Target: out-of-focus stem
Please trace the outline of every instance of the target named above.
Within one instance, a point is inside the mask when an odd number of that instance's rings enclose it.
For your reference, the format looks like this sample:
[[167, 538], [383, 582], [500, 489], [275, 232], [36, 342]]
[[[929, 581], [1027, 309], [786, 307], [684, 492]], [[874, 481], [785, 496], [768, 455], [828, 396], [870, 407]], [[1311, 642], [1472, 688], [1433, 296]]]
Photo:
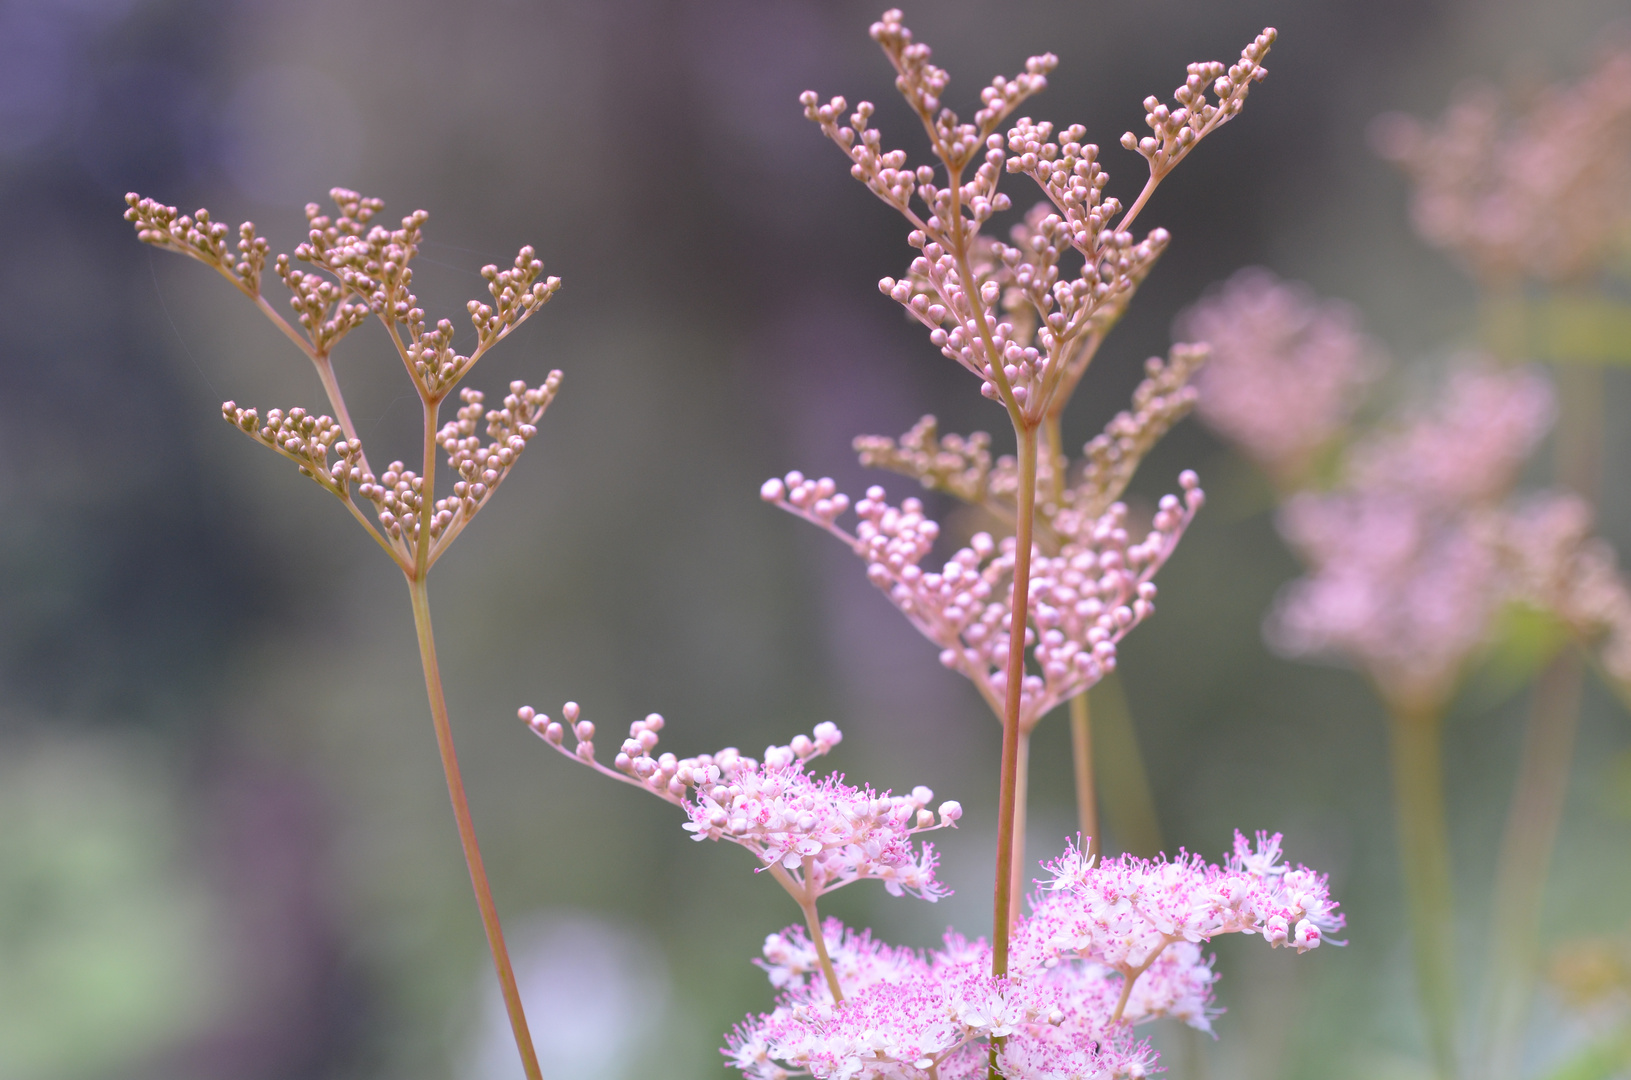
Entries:
[[1395, 707], [1389, 718], [1397, 821], [1403, 874], [1407, 896], [1418, 985], [1427, 1024], [1429, 1048], [1440, 1080], [1456, 1078], [1455, 1027], [1457, 1009], [1454, 970], [1454, 913], [1442, 778], [1441, 742], [1443, 728], [1439, 711]]
[[1084, 692], [1069, 701], [1069, 712], [1072, 740], [1072, 753], [1080, 835], [1087, 844], [1087, 855], [1098, 855], [1102, 850], [1098, 821], [1097, 800], [1094, 786], [1091, 714], [1088, 694]]
[[[1092, 762], [1091, 720], [1087, 695], [1086, 691], [1070, 700], [1069, 707], [1073, 766], [1080, 835], [1089, 845], [1089, 853], [1096, 854], [1102, 849], [1098, 827], [1098, 801], [1094, 781]], [[1045, 447], [1050, 459], [1051, 496], [1056, 505], [1062, 501], [1066, 480], [1060, 416], [1058, 411], [1050, 410], [1044, 421]]]
[[1525, 730], [1519, 774], [1500, 851], [1495, 888], [1489, 955], [1489, 989], [1486, 1003], [1484, 1067], [1479, 1074], [1488, 1080], [1504, 1080], [1516, 1074], [1525, 1026], [1524, 1022], [1538, 955], [1538, 932], [1546, 880], [1567, 790], [1579, 711], [1583, 666], [1578, 651], [1570, 647], [1554, 659], [1535, 686]]
[[433, 637], [426, 585], [423, 577], [409, 576], [408, 582], [435, 733], [464, 854], [514, 1036], [528, 1080], [543, 1080], [475, 833], [454, 746]]
[[1111, 671], [1093, 690], [1089, 701], [1094, 703], [1094, 730], [1098, 761], [1104, 770], [1101, 783], [1105, 824], [1116, 829], [1122, 849], [1146, 857], [1153, 857], [1165, 849], [1158, 814], [1119, 673]]
[[1019, 475], [1018, 481], [1013, 594], [1009, 631], [1010, 641], [1003, 735], [993, 927], [993, 975], [1000, 976], [1007, 974], [1008, 953], [1014, 896], [1012, 886], [1020, 747], [1020, 709], [1025, 653], [1025, 633], [1028, 622], [1028, 595], [1034, 515], [1038, 441], [1037, 426], [1016, 423]]

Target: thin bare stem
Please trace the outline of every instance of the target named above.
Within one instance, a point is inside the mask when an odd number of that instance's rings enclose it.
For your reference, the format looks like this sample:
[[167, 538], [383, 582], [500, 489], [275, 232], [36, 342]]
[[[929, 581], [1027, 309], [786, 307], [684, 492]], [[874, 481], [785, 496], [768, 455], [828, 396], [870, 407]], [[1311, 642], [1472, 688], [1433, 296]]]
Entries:
[[1028, 782], [1030, 731], [1022, 729], [1019, 736], [1018, 759], [1015, 787], [1014, 836], [1013, 855], [1010, 865], [1010, 926], [1016, 924], [1021, 912], [1021, 900], [1025, 894], [1026, 841], [1028, 824]]
[[1480, 1075], [1491, 1080], [1503, 1080], [1516, 1074], [1524, 1031], [1524, 1019], [1539, 951], [1538, 932], [1546, 880], [1566, 796], [1578, 720], [1583, 668], [1579, 652], [1571, 647], [1554, 659], [1535, 686], [1524, 737], [1520, 769], [1501, 848], [1496, 881], [1489, 951], [1488, 996], [1486, 1000], [1484, 1067]]
[[844, 999], [840, 984], [826, 946], [817, 910], [817, 898], [809, 884], [809, 872], [813, 860], [807, 858], [804, 863], [805, 869], [805, 878], [803, 882], [797, 881], [779, 861], [767, 866], [771, 875], [795, 901], [804, 915], [811, 939], [816, 949], [819, 962], [835, 1003], [842, 1003]]
[[1038, 433], [1035, 425], [1017, 425], [1019, 478], [1017, 501], [1014, 578], [1009, 632], [1010, 638], [1000, 782], [997, 862], [993, 926], [993, 976], [1006, 976], [1013, 902], [1011, 871], [1014, 854], [1021, 733], [1020, 728], [1021, 687], [1025, 672], [1025, 633], [1028, 620], [1028, 596], [1035, 503]]
[[1109, 1023], [1112, 1027], [1120, 1022], [1134, 986], [1136, 982], [1160, 956], [1170, 941], [1163, 941], [1139, 967], [1122, 972], [1124, 981], [1118, 1000]]
[[1454, 912], [1442, 781], [1441, 716], [1434, 710], [1395, 708], [1389, 716], [1396, 809], [1403, 873], [1407, 894], [1418, 984], [1428, 1028], [1428, 1043], [1440, 1080], [1453, 1080], [1456, 1076], [1455, 1030], [1457, 1009], [1454, 970]]
[[409, 577], [408, 582], [433, 723], [460, 839], [517, 1047], [528, 1080], [542, 1080], [541, 1073], [474, 829], [455, 750], [433, 638], [425, 579]]

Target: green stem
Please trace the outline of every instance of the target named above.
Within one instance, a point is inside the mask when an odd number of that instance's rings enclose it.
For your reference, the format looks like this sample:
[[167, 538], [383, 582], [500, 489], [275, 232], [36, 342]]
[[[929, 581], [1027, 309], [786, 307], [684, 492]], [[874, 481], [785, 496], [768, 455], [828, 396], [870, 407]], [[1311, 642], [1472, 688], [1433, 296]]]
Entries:
[[[1097, 799], [1094, 782], [1091, 721], [1087, 691], [1069, 700], [1069, 708], [1073, 766], [1080, 836], [1088, 845], [1088, 854], [1098, 854], [1102, 848], [1099, 837]], [[1056, 506], [1062, 503], [1067, 478], [1066, 471], [1068, 463], [1063, 450], [1060, 409], [1052, 407], [1045, 416], [1043, 426], [1044, 444], [1050, 460], [1051, 498]]]
[[1456, 989], [1454, 975], [1454, 913], [1442, 778], [1442, 715], [1431, 710], [1395, 709], [1389, 717], [1396, 809], [1403, 873], [1408, 903], [1418, 985], [1428, 1029], [1429, 1046], [1440, 1080], [1454, 1080], [1457, 1074], [1455, 1054]]
[[515, 1039], [528, 1080], [543, 1080], [479, 848], [456, 755], [439, 669], [432, 631], [426, 584], [422, 577], [408, 576], [408, 583], [434, 727], [461, 843]]
[[1546, 879], [1565, 802], [1573, 754], [1584, 668], [1577, 649], [1569, 648], [1552, 661], [1535, 686], [1525, 730], [1520, 770], [1499, 857], [1492, 917], [1488, 993], [1485, 1018], [1485, 1076], [1492, 1080], [1503, 1080], [1516, 1074], [1526, 1013], [1539, 953], [1538, 933]]
[[1036, 425], [1016, 423], [1019, 471], [1012, 603], [1000, 783], [997, 863], [995, 877], [993, 931], [993, 976], [1006, 976], [1013, 905], [1012, 870], [1014, 854], [1020, 748], [1020, 710], [1022, 683], [1025, 673], [1025, 633], [1028, 622], [1028, 595], [1034, 515], [1038, 440]]
[[1103, 850], [1099, 834], [1097, 798], [1094, 786], [1093, 767], [1092, 725], [1088, 693], [1084, 692], [1069, 701], [1069, 710], [1072, 739], [1072, 752], [1080, 836], [1087, 845], [1086, 855], [1097, 855]]

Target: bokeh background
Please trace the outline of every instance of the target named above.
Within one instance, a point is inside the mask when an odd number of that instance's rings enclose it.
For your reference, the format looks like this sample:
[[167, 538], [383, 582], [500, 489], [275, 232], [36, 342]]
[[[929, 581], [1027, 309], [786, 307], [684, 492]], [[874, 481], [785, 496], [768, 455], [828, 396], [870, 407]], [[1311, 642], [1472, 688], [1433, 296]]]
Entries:
[[[897, 433], [931, 410], [948, 430], [1002, 427], [1002, 416], [874, 288], [906, 263], [903, 229], [798, 113], [799, 90], [877, 99], [887, 134], [910, 139], [863, 4], [734, 0], [565, 2], [298, 0], [8, 0], [0, 5], [0, 983], [0, 1080], [431, 1080], [517, 1077], [436, 758], [405, 594], [395, 572], [331, 500], [217, 418], [222, 398], [265, 407], [321, 404], [312, 371], [242, 298], [200, 266], [139, 246], [120, 216], [126, 190], [258, 225], [280, 251], [301, 240], [301, 205], [338, 183], [432, 215], [416, 282], [429, 310], [462, 320], [480, 266], [533, 242], [565, 291], [472, 377], [486, 390], [562, 367], [565, 387], [521, 467], [431, 580], [438, 639], [474, 812], [551, 1077], [722, 1077], [719, 1034], [770, 996], [750, 958], [796, 911], [740, 850], [689, 843], [672, 809], [550, 754], [513, 716], [575, 698], [606, 731], [658, 709], [680, 753], [738, 744], [750, 752], [830, 718], [847, 732], [835, 766], [881, 787], [926, 784], [969, 808], [964, 827], [941, 842], [954, 898], [934, 908], [862, 887], [833, 898], [831, 911], [912, 945], [987, 928], [998, 730], [971, 689], [946, 671], [838, 544], [757, 500], [760, 480], [794, 467], [864, 485], [847, 446], [856, 433]], [[942, 0], [906, 12], [953, 76], [954, 105], [1039, 50], [1062, 61], [1035, 114], [1088, 125], [1125, 195], [1142, 164], [1113, 145], [1193, 59], [1229, 59], [1266, 23], [1283, 33], [1246, 113], [1177, 170], [1146, 216], [1176, 238], [1075, 402], [1066, 434], [1078, 446], [1124, 403], [1145, 356], [1166, 350], [1173, 314], [1241, 265], [1261, 264], [1353, 302], [1396, 357], [1428, 363], [1476, 337], [1473, 286], [1409, 229], [1405, 182], [1366, 148], [1366, 124], [1385, 109], [1437, 115], [1460, 81], [1577, 77], [1624, 8], [1618, 0], [1147, 0], [1141, 3]], [[1221, 946], [1219, 1041], [1156, 1032], [1181, 1078], [1412, 1077], [1420, 1051], [1394, 853], [1380, 706], [1354, 672], [1275, 659], [1258, 632], [1265, 607], [1298, 567], [1274, 534], [1265, 483], [1190, 421], [1149, 459], [1133, 490], [1148, 501], [1195, 466], [1213, 499], [1161, 579], [1163, 609], [1125, 644], [1120, 678], [1132, 721], [1102, 727], [1111, 847], [1183, 846], [1216, 856], [1237, 827], [1285, 830], [1292, 857], [1331, 871], [1353, 944], [1299, 958], [1234, 941]], [[1547, 910], [1546, 939], [1623, 929], [1631, 904], [1631, 723], [1606, 694], [1591, 689]], [[1448, 728], [1451, 823], [1469, 942], [1484, 914], [1524, 705], [1473, 683]], [[368, 326], [339, 350], [338, 370], [376, 462], [417, 447], [417, 409], [383, 336]], [[1631, 379], [1610, 370], [1602, 531], [1631, 552]], [[1033, 852], [1056, 852], [1073, 821], [1065, 723], [1052, 719], [1037, 736]], [[1570, 1016], [1543, 996], [1540, 1049], [1569, 1040]], [[1114, 794], [1137, 767], [1147, 771], [1154, 807]]]

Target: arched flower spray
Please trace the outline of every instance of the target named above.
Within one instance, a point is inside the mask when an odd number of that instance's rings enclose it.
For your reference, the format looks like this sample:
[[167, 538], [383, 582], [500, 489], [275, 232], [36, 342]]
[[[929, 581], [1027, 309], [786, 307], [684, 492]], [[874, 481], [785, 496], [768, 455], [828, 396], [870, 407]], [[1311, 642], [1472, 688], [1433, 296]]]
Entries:
[[[417, 209], [394, 229], [373, 222], [384, 202], [338, 187], [329, 193], [337, 211], [329, 215], [316, 203], [306, 205], [307, 240], [272, 264], [291, 294], [292, 324], [266, 298], [260, 290], [270, 248], [250, 221], [233, 231], [202, 208], [190, 216], [131, 192], [126, 213], [141, 241], [191, 257], [214, 269], [252, 301], [313, 364], [333, 415], [299, 409], [260, 411], [225, 401], [222, 416], [246, 435], [294, 462], [300, 471], [337, 498], [404, 574], [410, 595], [434, 728], [462, 846], [520, 1057], [530, 1080], [541, 1076], [479, 848], [456, 755], [434, 642], [426, 584], [430, 569], [490, 499], [537, 431], [536, 425], [558, 390], [562, 372], [552, 370], [540, 386], [513, 381], [499, 408], [489, 409], [482, 392], [464, 388], [455, 419], [439, 426], [440, 407], [481, 358], [553, 297], [561, 279], [544, 276], [533, 248], [523, 246], [510, 268], [483, 267], [491, 300], [471, 300], [466, 307], [477, 343], [467, 356], [454, 351], [454, 324], [445, 318], [431, 326], [412, 289], [414, 259], [429, 214]], [[417, 470], [400, 460], [373, 471], [330, 363], [333, 347], [372, 316], [382, 323], [423, 406], [423, 444]], [[450, 495], [437, 498], [438, 450], [455, 478]]]

